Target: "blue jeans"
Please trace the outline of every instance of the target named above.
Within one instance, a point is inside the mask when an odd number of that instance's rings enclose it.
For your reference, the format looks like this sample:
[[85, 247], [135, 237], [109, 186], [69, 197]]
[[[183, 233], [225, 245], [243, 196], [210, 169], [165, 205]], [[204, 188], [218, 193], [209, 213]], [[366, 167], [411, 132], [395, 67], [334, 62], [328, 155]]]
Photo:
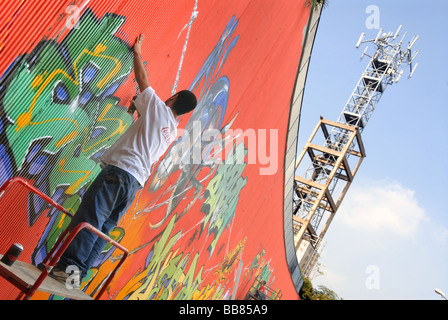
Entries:
[[[87, 222], [105, 234], [109, 235], [110, 230], [116, 226], [123, 215], [128, 209], [134, 200], [136, 193], [141, 187], [139, 183], [132, 175], [121, 169], [108, 164], [100, 173], [88, 188], [83, 197], [81, 203], [68, 228], [71, 230], [80, 223]], [[77, 266], [81, 274], [81, 278], [85, 277], [88, 271], [99, 256], [107, 243], [105, 240], [97, 236], [87, 229], [83, 229], [76, 236], [61, 257], [57, 265], [60, 269], [64, 270], [69, 266]]]

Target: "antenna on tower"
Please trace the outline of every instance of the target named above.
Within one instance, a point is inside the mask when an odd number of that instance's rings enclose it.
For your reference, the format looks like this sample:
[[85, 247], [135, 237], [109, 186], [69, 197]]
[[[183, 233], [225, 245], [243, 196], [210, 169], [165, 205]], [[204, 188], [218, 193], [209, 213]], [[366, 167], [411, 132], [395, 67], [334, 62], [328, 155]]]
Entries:
[[417, 34], [416, 37], [415, 35], [409, 44], [407, 48], [409, 51], [418, 39], [419, 37]]
[[400, 25], [395, 34], [393, 38], [393, 40], [395, 40], [399, 34], [400, 31], [402, 27], [402, 25]]
[[362, 33], [356, 45], [356, 49], [357, 47], [358, 49], [361, 44], [366, 34], [364, 33]]
[[360, 60], [362, 60], [365, 55], [369, 56], [368, 55], [367, 53], [366, 55], [366, 53], [368, 49], [368, 47], [366, 47], [362, 55], [361, 56]]
[[383, 30], [382, 27], [379, 31], [377, 36], [374, 42], [376, 45], [378, 41], [379, 40]]
[[411, 78], [413, 75], [418, 65], [418, 63], [416, 63], [414, 67], [412, 69], [408, 78]]

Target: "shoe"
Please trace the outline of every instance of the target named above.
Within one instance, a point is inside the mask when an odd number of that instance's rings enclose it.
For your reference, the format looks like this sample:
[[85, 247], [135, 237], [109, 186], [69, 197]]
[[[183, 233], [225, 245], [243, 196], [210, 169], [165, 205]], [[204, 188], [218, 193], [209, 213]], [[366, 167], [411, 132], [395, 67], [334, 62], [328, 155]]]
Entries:
[[64, 270], [59, 268], [56, 265], [51, 271], [49, 274], [50, 277], [54, 279], [65, 283], [68, 278], [69, 278], [70, 274], [65, 272]]
[[[53, 278], [57, 280], [65, 281], [70, 275], [63, 270], [55, 266], [49, 273], [48, 275]], [[47, 267], [46, 264], [42, 263], [38, 263], [37, 267], [40, 271], [44, 271]]]
[[[64, 271], [56, 266], [49, 272], [49, 276], [56, 279], [57, 280], [66, 280], [69, 276], [69, 274]], [[43, 263], [39, 263], [37, 266], [37, 267], [40, 271], [44, 271], [47, 267], [47, 265]]]
[[[71, 288], [79, 289], [80, 287], [80, 283], [79, 279], [73, 278], [75, 279], [70, 279], [68, 278], [72, 275], [71, 274], [66, 272], [62, 269], [60, 268], [56, 265], [50, 272], [48, 275], [52, 278], [58, 281], [63, 283]], [[39, 263], [37, 267], [40, 271], [44, 271], [47, 267], [44, 263]]]

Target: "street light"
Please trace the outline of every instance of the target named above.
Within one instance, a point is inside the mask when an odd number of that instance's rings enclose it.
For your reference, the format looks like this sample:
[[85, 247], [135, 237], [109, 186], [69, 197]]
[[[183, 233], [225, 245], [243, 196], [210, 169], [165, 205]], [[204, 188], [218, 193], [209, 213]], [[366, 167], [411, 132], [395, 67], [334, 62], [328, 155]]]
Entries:
[[438, 294], [441, 295], [442, 298], [446, 300], [448, 300], [445, 296], [445, 295], [440, 289], [437, 288], [433, 290]]

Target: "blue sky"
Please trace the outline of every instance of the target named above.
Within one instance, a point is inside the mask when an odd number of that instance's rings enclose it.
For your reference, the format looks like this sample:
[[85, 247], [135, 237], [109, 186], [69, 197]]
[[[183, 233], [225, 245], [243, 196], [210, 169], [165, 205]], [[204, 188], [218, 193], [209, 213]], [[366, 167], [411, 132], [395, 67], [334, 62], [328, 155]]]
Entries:
[[[363, 133], [363, 140], [367, 155], [324, 240], [326, 244], [320, 260], [322, 274], [313, 279], [314, 286], [327, 285], [346, 300], [355, 299], [440, 299], [433, 288], [439, 288], [448, 295], [448, 207], [445, 200], [448, 196], [448, 171], [446, 167], [448, 152], [446, 138], [448, 134], [448, 45], [446, 34], [448, 30], [448, 1], [442, 0], [419, 1], [413, 0], [345, 0], [341, 1], [329, 0], [323, 11], [314, 47], [305, 90], [299, 133], [299, 151], [308, 139], [320, 116], [336, 121], [369, 61], [368, 56], [359, 61], [365, 46], [354, 48], [361, 33], [366, 33], [368, 38], [374, 38], [380, 30], [368, 28], [372, 12], [365, 12], [371, 4], [378, 8], [379, 25], [385, 32], [396, 31], [402, 24], [401, 35], [407, 30], [406, 44], [415, 33], [421, 36], [413, 48], [420, 51], [415, 60], [419, 65], [411, 79], [407, 79], [407, 70], [399, 82], [388, 87]], [[370, 43], [370, 53], [374, 50]]]

